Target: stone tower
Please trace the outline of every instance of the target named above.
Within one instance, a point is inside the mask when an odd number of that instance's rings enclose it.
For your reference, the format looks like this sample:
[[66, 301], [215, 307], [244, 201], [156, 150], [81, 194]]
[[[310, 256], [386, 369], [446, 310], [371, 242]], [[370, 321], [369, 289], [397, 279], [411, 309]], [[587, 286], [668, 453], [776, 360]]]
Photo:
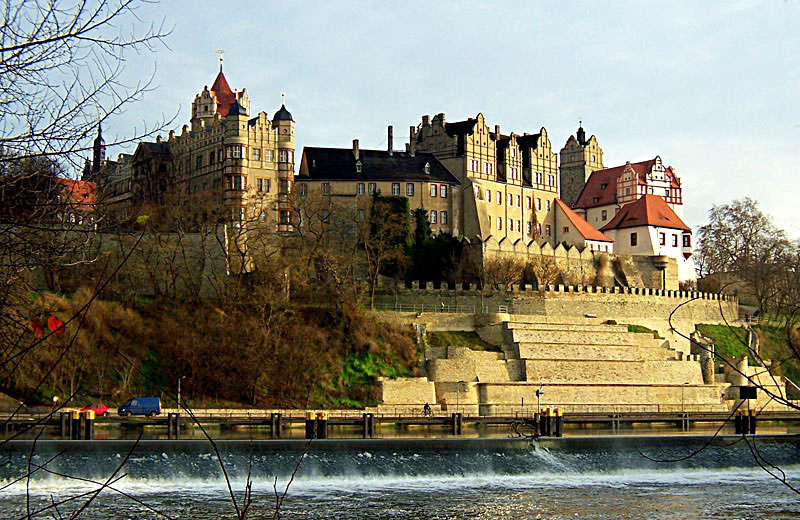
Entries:
[[282, 95], [282, 104], [280, 108], [274, 115], [272, 119], [272, 126], [276, 129], [277, 135], [278, 161], [278, 166], [279, 196], [287, 195], [291, 190], [291, 184], [294, 177], [294, 151], [295, 147], [294, 138], [294, 121], [291, 113], [287, 110]]
[[575, 204], [587, 181], [592, 172], [603, 169], [603, 153], [594, 134], [587, 141], [584, 129], [580, 125], [575, 135], [571, 135], [560, 152], [561, 200], [571, 207]]
[[93, 142], [93, 158], [91, 171], [95, 181], [98, 173], [102, 168], [105, 161], [105, 142], [102, 136], [102, 131], [101, 124], [98, 122], [98, 131], [97, 136]]

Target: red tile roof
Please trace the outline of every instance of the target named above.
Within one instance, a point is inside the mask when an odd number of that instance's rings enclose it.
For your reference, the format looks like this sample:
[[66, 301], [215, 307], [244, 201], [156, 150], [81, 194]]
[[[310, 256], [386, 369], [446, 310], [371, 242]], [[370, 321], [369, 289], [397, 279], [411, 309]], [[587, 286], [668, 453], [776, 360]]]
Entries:
[[[617, 182], [629, 166], [638, 176], [638, 184], [646, 185], [646, 176], [651, 170], [656, 161], [655, 159], [634, 163], [628, 163], [620, 166], [594, 171], [590, 176], [574, 207], [579, 208], [588, 208], [602, 206], [616, 203], [616, 194]], [[671, 168], [666, 167], [666, 174], [670, 179], [671, 188], [680, 188], [680, 183]], [[603, 190], [602, 185], [607, 185]]]
[[635, 202], [624, 205], [613, 219], [601, 229], [604, 231], [643, 226], [663, 227], [691, 232], [691, 230], [660, 196], [645, 194]]
[[217, 112], [220, 116], [225, 117], [231, 104], [237, 99], [237, 95], [231, 89], [221, 69], [212, 85], [211, 90], [215, 95], [217, 100]]
[[64, 192], [66, 195], [66, 201], [74, 205], [79, 206], [83, 210], [91, 210], [96, 201], [96, 192], [97, 190], [95, 182], [61, 178], [56, 178], [55, 181], [64, 186]]
[[555, 199], [556, 204], [564, 213], [575, 229], [582, 235], [584, 239], [588, 240], [604, 242], [614, 242], [611, 238], [595, 228], [571, 209], [570, 209], [568, 205], [559, 199]]

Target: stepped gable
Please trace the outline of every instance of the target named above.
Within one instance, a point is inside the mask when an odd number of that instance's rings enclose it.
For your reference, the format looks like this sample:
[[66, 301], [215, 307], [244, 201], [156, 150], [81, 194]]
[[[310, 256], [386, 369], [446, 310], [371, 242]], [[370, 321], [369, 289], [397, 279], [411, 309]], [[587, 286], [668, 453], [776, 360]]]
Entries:
[[[637, 175], [639, 185], [647, 185], [646, 177], [656, 163], [656, 158], [650, 160], [633, 163], [628, 162], [624, 165], [594, 171], [590, 176], [576, 202], [573, 208], [590, 208], [617, 203], [617, 180], [629, 169], [633, 170]], [[666, 170], [666, 174], [670, 179], [671, 188], [680, 188], [681, 184], [672, 170], [669, 166]]]
[[614, 240], [595, 228], [579, 215], [570, 208], [561, 199], [555, 199], [556, 204], [564, 213], [574, 228], [582, 235], [584, 239], [589, 240], [603, 242], [614, 242]]
[[[413, 155], [407, 152], [379, 150], [358, 150], [358, 158], [352, 148], [335, 148], [305, 147], [303, 158], [304, 164], [300, 171], [308, 173], [296, 177], [305, 180], [347, 180], [370, 181], [393, 180], [433, 182], [442, 182], [454, 185], [460, 184], [458, 178], [431, 153], [417, 153]], [[361, 164], [360, 172], [356, 165], [357, 161]], [[426, 174], [426, 165], [430, 167]]]
[[237, 100], [237, 96], [230, 87], [222, 71], [220, 70], [210, 90], [214, 93], [217, 101], [217, 112], [221, 117], [225, 117], [228, 113], [229, 107]]
[[610, 222], [603, 227], [602, 231], [635, 227], [648, 226], [675, 229], [691, 232], [691, 230], [660, 196], [646, 194], [634, 202], [623, 206]]

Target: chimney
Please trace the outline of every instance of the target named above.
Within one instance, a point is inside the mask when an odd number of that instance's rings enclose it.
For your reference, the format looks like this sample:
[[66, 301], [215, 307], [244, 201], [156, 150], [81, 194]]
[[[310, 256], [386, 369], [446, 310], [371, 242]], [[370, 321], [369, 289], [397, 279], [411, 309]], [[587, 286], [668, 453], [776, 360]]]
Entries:
[[411, 157], [415, 157], [416, 145], [416, 137], [415, 126], [411, 125], [410, 127], [409, 142], [409, 153]]
[[423, 126], [429, 126], [430, 122], [430, 116], [428, 115], [424, 115], [423, 114], [422, 119]]
[[359, 140], [354, 138], [353, 143], [353, 152], [355, 159], [355, 160], [359, 160]]
[[500, 138], [500, 126], [501, 125], [497, 124], [495, 126], [495, 132], [496, 140], [499, 140]]
[[388, 125], [388, 151], [390, 156], [393, 155], [393, 129], [392, 125]]

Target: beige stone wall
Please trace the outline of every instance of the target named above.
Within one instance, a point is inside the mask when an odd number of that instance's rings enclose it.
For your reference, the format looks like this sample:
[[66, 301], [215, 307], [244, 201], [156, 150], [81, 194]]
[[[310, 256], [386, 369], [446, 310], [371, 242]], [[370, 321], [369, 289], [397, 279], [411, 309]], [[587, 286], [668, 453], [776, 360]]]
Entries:
[[432, 405], [436, 403], [436, 396], [434, 383], [423, 377], [418, 378], [403, 378], [391, 379], [381, 378], [379, 382], [381, 386], [383, 403], [385, 405], [418, 405], [422, 406], [427, 402]]
[[525, 360], [526, 380], [530, 382], [599, 384], [667, 384], [680, 385], [686, 383], [698, 385], [703, 383], [700, 364], [694, 361], [625, 361], [604, 359], [595, 361], [585, 360], [543, 359], [530, 360]]
[[661, 361], [671, 359], [676, 359], [675, 351], [660, 347], [624, 346], [596, 345], [548, 345], [524, 343], [517, 347], [516, 356], [527, 359], [550, 359], [573, 360], [593, 359], [626, 360], [630, 361], [641, 360]]

